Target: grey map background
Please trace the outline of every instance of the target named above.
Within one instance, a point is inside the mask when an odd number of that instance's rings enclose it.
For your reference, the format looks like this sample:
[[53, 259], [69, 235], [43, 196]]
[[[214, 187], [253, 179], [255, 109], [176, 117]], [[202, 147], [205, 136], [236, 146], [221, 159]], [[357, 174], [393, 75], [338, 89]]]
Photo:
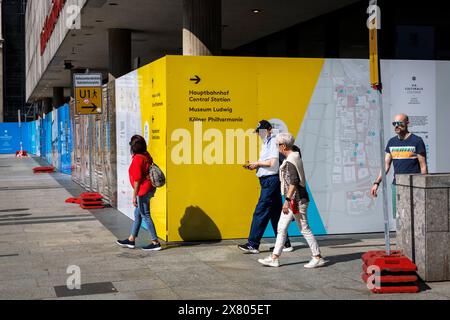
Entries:
[[[370, 189], [381, 168], [380, 147], [379, 109], [376, 102], [377, 94], [370, 86], [368, 60], [348, 60], [326, 59], [324, 66], [300, 131], [297, 136], [297, 143], [302, 149], [307, 178], [316, 204], [328, 234], [379, 232], [384, 231], [381, 190], [378, 200], [370, 197]], [[437, 140], [437, 146], [433, 146], [437, 165], [434, 172], [450, 172], [450, 154], [445, 141], [450, 135], [450, 84], [450, 62], [435, 62], [437, 66], [436, 81], [437, 85], [435, 94], [437, 98], [435, 106], [426, 106], [437, 113], [437, 121], [430, 126], [440, 133]], [[395, 86], [387, 79], [383, 79], [386, 89], [383, 95], [383, 107], [386, 143], [394, 134], [391, 124], [391, 95], [402, 93], [390, 91], [390, 86]], [[392, 210], [392, 197], [391, 184], [394, 175], [389, 174], [387, 196], [392, 230], [397, 229]], [[390, 75], [390, 68], [396, 61], [382, 61], [382, 70], [385, 77]], [[430, 62], [411, 61], [412, 70], [417, 64]], [[402, 110], [402, 106], [392, 106], [392, 109]]]

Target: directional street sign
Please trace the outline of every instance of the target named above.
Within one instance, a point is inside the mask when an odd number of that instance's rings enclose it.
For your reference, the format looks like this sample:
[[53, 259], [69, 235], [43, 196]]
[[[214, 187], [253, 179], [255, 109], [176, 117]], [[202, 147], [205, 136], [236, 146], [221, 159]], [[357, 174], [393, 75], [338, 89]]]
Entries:
[[77, 114], [81, 115], [100, 114], [102, 113], [102, 87], [80, 87], [75, 89], [76, 105]]
[[76, 115], [94, 115], [102, 113], [102, 107], [103, 102], [102, 95], [102, 74], [74, 74], [74, 87], [75, 95]]

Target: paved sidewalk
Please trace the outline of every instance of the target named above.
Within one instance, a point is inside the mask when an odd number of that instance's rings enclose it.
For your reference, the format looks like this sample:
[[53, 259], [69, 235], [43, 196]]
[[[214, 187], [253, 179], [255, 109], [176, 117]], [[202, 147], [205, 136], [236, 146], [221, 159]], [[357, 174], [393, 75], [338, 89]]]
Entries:
[[[295, 252], [283, 255], [283, 266], [278, 269], [265, 268], [258, 264], [257, 259], [266, 256], [273, 240], [267, 241], [263, 246], [264, 252], [259, 256], [243, 255], [235, 246], [243, 241], [226, 241], [210, 244], [168, 244], [166, 250], [150, 254], [137, 250], [124, 250], [115, 245], [115, 240], [127, 237], [132, 222], [112, 208], [93, 212], [81, 210], [77, 205], [65, 204], [66, 199], [82, 192], [81, 188], [71, 182], [70, 177], [60, 174], [46, 175], [33, 175], [31, 168], [39, 165], [36, 159], [18, 160], [11, 156], [0, 156], [0, 299], [152, 299], [163, 300], [186, 299], [274, 300], [321, 299], [361, 299], [365, 300], [386, 299], [450, 299], [450, 283], [429, 284], [429, 289], [417, 295], [389, 295], [381, 296], [370, 294], [361, 280], [361, 255], [366, 251], [384, 249], [384, 235], [342, 236], [319, 238], [319, 243], [329, 263], [329, 267], [315, 270], [306, 270], [302, 267], [310, 258], [310, 252], [303, 239], [294, 239]], [[84, 296], [67, 297], [56, 287], [65, 286], [68, 277], [67, 268], [73, 265], [80, 266], [82, 283], [93, 290], [83, 291]], [[102, 291], [98, 283], [114, 287], [116, 291]], [[94, 292], [106, 292], [101, 295]]]

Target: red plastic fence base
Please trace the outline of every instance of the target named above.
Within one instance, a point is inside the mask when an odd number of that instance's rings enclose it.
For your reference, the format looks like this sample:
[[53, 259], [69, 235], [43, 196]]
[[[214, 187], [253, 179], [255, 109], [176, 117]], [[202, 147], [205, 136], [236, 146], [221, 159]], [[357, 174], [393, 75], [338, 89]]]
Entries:
[[372, 251], [363, 255], [362, 259], [364, 263], [362, 279], [367, 285], [372, 275], [374, 275], [373, 270], [370, 270], [371, 267], [380, 272], [378, 280], [378, 286], [375, 286], [375, 280], [374, 283], [374, 288], [370, 289], [375, 294], [414, 293], [420, 292], [419, 283], [418, 285], [419, 278], [417, 275], [417, 266], [408, 258], [399, 251], [394, 251], [388, 256], [385, 251]]
[[105, 207], [103, 201], [103, 197], [101, 194], [97, 193], [91, 193], [87, 192], [82, 194], [81, 193], [80, 199], [81, 197], [81, 201], [80, 206], [82, 209], [89, 210], [104, 209]]
[[80, 204], [87, 206], [97, 206], [104, 205], [103, 201], [88, 201], [82, 200], [81, 199]]
[[16, 153], [16, 157], [27, 157], [29, 156], [27, 151], [17, 151]]
[[79, 204], [81, 208], [85, 210], [89, 210], [104, 209], [105, 207], [103, 200], [103, 196], [98, 193], [91, 193], [87, 192], [80, 195], [80, 198], [70, 198], [66, 200], [66, 203], [72, 203]]
[[54, 167], [35, 167], [37, 168], [33, 168], [33, 170], [35, 174], [44, 173], [54, 173], [55, 169]]
[[[417, 275], [411, 274], [413, 275], [382, 275], [379, 280], [380, 281], [382, 285], [391, 284], [411, 283], [415, 283], [419, 281], [419, 279]], [[366, 274], [368, 273], [363, 273], [362, 278], [362, 280], [366, 283], [368, 282], [370, 275]]]
[[391, 255], [387, 256], [385, 251], [372, 251], [365, 254], [362, 259], [366, 266], [375, 266], [379, 268], [383, 272], [417, 272], [417, 266], [408, 258], [398, 251], [393, 251]]
[[91, 193], [87, 192], [82, 194], [81, 193], [80, 197], [82, 200], [93, 201], [98, 201], [103, 199], [103, 196], [101, 194], [97, 193]]
[[66, 203], [77, 204], [81, 204], [81, 200], [77, 198], [70, 198], [65, 201]]
[[373, 289], [372, 292], [376, 294], [416, 294], [420, 292], [420, 289], [418, 285], [413, 285], [415, 286], [410, 286], [384, 287]]

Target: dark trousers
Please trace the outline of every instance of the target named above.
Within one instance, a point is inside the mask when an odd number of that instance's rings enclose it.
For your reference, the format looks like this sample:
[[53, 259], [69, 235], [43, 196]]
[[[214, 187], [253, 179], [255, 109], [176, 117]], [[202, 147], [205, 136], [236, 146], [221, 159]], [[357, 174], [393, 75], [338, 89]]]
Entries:
[[[281, 183], [278, 175], [260, 178], [261, 191], [260, 198], [254, 213], [250, 234], [248, 241], [249, 245], [258, 250], [259, 248], [261, 240], [267, 228], [269, 221], [271, 222], [275, 234], [277, 234], [278, 225], [282, 210]], [[289, 239], [287, 239], [286, 244], [289, 244]]]

